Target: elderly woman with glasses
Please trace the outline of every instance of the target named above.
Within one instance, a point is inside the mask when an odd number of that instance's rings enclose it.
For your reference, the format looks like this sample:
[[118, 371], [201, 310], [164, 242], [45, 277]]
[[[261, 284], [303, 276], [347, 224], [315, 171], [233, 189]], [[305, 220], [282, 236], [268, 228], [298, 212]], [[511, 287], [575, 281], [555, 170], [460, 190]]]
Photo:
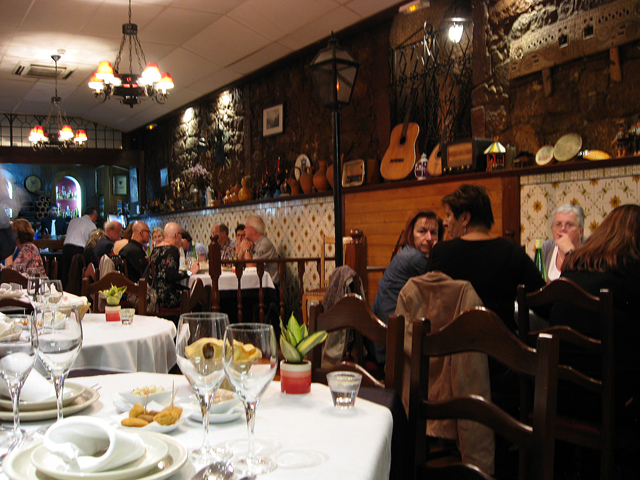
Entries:
[[561, 272], [561, 268], [565, 259], [566, 255], [572, 252], [582, 245], [584, 232], [584, 214], [581, 205], [563, 204], [556, 209], [554, 213], [552, 227], [553, 238], [544, 242], [542, 247], [544, 263], [547, 274], [548, 281], [552, 281], [560, 277]]

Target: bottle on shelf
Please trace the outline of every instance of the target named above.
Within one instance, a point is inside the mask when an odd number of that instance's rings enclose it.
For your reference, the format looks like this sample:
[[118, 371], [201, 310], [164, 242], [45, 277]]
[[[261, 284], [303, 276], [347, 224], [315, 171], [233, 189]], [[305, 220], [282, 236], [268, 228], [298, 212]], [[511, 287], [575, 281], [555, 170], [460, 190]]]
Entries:
[[542, 238], [537, 238], [535, 242], [535, 252], [534, 261], [544, 280], [548, 282], [548, 279], [543, 257], [542, 250]]

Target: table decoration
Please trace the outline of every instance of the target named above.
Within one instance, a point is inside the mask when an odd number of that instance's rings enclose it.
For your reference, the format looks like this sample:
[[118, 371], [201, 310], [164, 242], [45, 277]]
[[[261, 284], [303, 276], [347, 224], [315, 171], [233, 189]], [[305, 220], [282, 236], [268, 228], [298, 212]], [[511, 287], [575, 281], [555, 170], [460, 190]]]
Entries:
[[105, 312], [107, 321], [120, 321], [120, 313], [121, 307], [119, 304], [121, 299], [127, 288], [126, 286], [118, 287], [111, 285], [110, 289], [100, 291], [100, 293], [104, 295], [106, 300]]
[[310, 392], [312, 374], [311, 369], [311, 362], [304, 358], [311, 349], [324, 341], [327, 337], [327, 331], [320, 331], [309, 334], [306, 324], [300, 325], [293, 314], [290, 316], [286, 329], [281, 319], [280, 324], [281, 329], [280, 344], [280, 349], [285, 359], [280, 362], [281, 391], [285, 393], [294, 394], [301, 394]]

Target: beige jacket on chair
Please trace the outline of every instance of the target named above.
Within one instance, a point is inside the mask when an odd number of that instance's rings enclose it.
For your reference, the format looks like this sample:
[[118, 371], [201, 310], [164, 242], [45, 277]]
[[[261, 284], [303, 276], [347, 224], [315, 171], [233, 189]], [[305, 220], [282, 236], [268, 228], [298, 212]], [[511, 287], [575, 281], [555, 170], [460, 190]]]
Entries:
[[[424, 317], [431, 321], [432, 331], [439, 330], [469, 308], [484, 305], [470, 283], [464, 280], [454, 280], [440, 272], [430, 272], [424, 275], [410, 278], [399, 294], [396, 313], [404, 316], [405, 321], [403, 402], [408, 412], [411, 350], [412, 346], [412, 319]], [[431, 358], [430, 364], [429, 399], [434, 401], [460, 395], [475, 394], [491, 399], [488, 362], [487, 355], [480, 353], [472, 352], [442, 357]], [[487, 473], [493, 474], [495, 449], [494, 435], [491, 429], [469, 420], [431, 420], [427, 422], [427, 436], [457, 440], [463, 462], [475, 465]]]

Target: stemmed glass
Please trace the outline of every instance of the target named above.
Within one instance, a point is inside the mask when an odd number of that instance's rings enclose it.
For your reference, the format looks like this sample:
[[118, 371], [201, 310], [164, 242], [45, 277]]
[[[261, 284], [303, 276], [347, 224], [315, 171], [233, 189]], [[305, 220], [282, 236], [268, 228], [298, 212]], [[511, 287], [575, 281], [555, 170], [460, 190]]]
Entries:
[[231, 452], [219, 447], [213, 447], [210, 443], [208, 435], [210, 408], [215, 393], [224, 379], [224, 372], [222, 358], [222, 342], [229, 322], [227, 314], [212, 312], [182, 314], [180, 318], [177, 329], [176, 344], [178, 365], [194, 390], [199, 401], [202, 413], [203, 435], [203, 443], [199, 448], [191, 452], [192, 459], [200, 463], [210, 463], [214, 461], [227, 460], [232, 456]]
[[42, 296], [42, 300], [45, 305], [45, 309], [51, 310], [53, 313], [54, 318], [55, 316], [55, 312], [59, 309], [57, 308], [63, 296], [63, 288], [60, 280], [45, 279], [40, 281], [40, 291]]
[[24, 439], [24, 435], [20, 428], [19, 406], [20, 398], [20, 393], [28, 375], [31, 371], [35, 361], [35, 357], [38, 346], [38, 338], [33, 317], [29, 316], [20, 316], [20, 320], [26, 320], [26, 324], [21, 327], [19, 332], [0, 339], [0, 375], [6, 383], [9, 391], [13, 409], [13, 431], [11, 437], [10, 449], [21, 444]]
[[37, 354], [46, 371], [53, 378], [57, 402], [57, 420], [62, 420], [63, 396], [64, 382], [71, 366], [79, 354], [83, 338], [82, 327], [78, 308], [73, 306], [63, 308], [59, 313], [44, 317], [41, 325], [37, 324], [38, 343]]
[[40, 284], [43, 280], [49, 279], [45, 276], [41, 276], [39, 270], [32, 267], [27, 270], [27, 294], [34, 308], [37, 308], [39, 305], [38, 299]]
[[234, 463], [234, 468], [249, 476], [267, 473], [276, 469], [276, 463], [267, 458], [256, 457], [254, 445], [254, 433], [256, 408], [262, 395], [266, 390], [275, 375], [277, 366], [277, 344], [274, 330], [271, 325], [254, 323], [234, 324], [227, 328], [223, 348], [224, 366], [227, 377], [244, 404], [247, 422], [248, 438], [248, 452], [247, 457]]

